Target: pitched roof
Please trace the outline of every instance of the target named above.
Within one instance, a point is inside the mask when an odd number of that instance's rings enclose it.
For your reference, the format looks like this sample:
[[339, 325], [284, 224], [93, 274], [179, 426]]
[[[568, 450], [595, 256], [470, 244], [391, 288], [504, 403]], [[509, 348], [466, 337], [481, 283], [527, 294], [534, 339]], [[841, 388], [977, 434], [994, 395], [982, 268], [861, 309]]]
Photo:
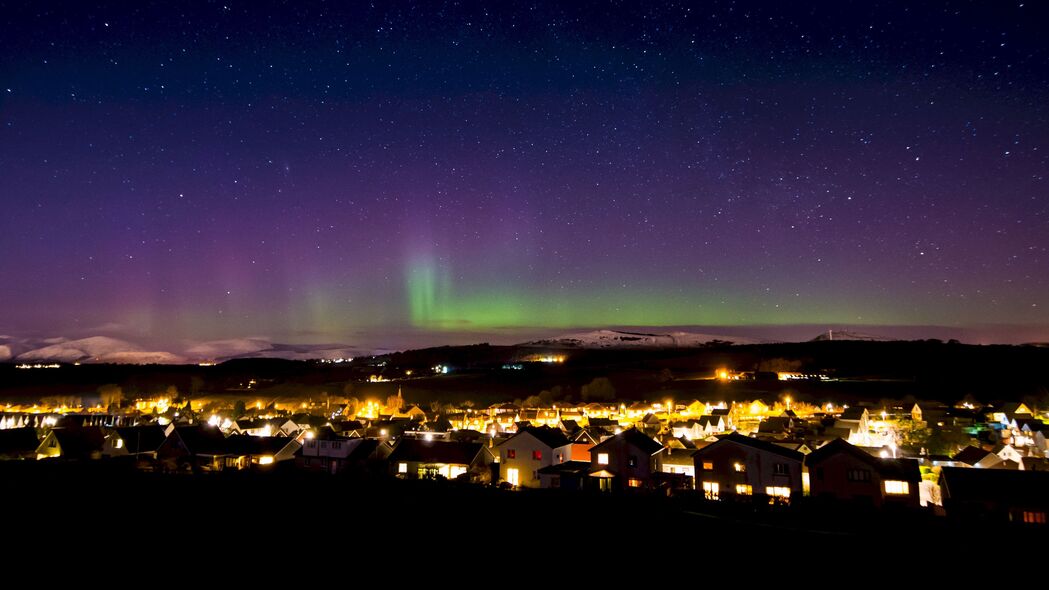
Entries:
[[214, 455], [219, 454], [223, 454], [221, 445], [225, 437], [220, 430], [216, 427], [201, 425], [176, 427], [176, 431], [191, 454], [210, 454]]
[[426, 441], [422, 439], [412, 439], [404, 438], [397, 443], [388, 459], [391, 463], [404, 462], [438, 463], [470, 465], [482, 449], [483, 445], [479, 443], [440, 441]]
[[733, 432], [721, 438], [716, 442], [699, 449], [694, 456], [698, 457], [704, 455], [717, 447], [727, 444], [735, 444], [778, 455], [790, 459], [801, 462], [805, 456], [796, 451], [781, 447], [772, 443], [742, 435], [736, 432]]
[[38, 447], [40, 442], [37, 437], [35, 429], [31, 427], [25, 427], [23, 428], [13, 428], [0, 430], [0, 455], [12, 455], [33, 454]]
[[664, 454], [662, 460], [664, 465], [682, 465], [693, 466], [693, 454], [695, 453], [695, 449], [669, 449]]
[[613, 444], [616, 442], [623, 442], [637, 448], [648, 455], [652, 455], [663, 449], [661, 444], [635, 428], [631, 428], [620, 433], [596, 445], [593, 449], [598, 449], [607, 444]]
[[702, 415], [694, 422], [698, 422], [704, 428], [709, 425], [715, 428], [723, 419], [723, 417], [719, 415]]
[[862, 416], [868, 409], [862, 406], [853, 406], [846, 409], [839, 417], [840, 420], [858, 420], [862, 419]]
[[943, 467], [941, 474], [941, 485], [944, 489], [945, 497], [952, 501], [995, 502], [1013, 506], [1049, 507], [1049, 472], [1000, 469], [977, 469], [961, 467]]
[[60, 445], [63, 457], [86, 457], [97, 451], [101, 451], [104, 444], [104, 435], [100, 427], [84, 427], [54, 428], [52, 432]]
[[538, 474], [551, 475], [556, 475], [569, 474], [580, 475], [587, 474], [592, 467], [590, 462], [570, 460], [565, 462], [544, 467], [538, 470]]
[[128, 453], [139, 453], [156, 451], [163, 443], [166, 439], [166, 433], [164, 427], [157, 425], [146, 425], [148, 426], [127, 427], [115, 428], [116, 433], [124, 442], [124, 446]]
[[841, 439], [836, 439], [819, 448], [805, 457], [806, 465], [813, 466], [840, 454], [845, 454], [871, 467], [884, 478], [891, 478], [904, 481], [915, 482], [921, 479], [920, 470], [917, 461], [910, 459], [876, 457]]
[[569, 439], [565, 436], [561, 430], [544, 426], [538, 427], [527, 426], [520, 428], [516, 434], [510, 438], [507, 442], [523, 434], [529, 434], [551, 449], [564, 446], [570, 444]]
[[952, 457], [953, 460], [970, 465], [974, 465], [993, 453], [977, 447], [969, 445]]

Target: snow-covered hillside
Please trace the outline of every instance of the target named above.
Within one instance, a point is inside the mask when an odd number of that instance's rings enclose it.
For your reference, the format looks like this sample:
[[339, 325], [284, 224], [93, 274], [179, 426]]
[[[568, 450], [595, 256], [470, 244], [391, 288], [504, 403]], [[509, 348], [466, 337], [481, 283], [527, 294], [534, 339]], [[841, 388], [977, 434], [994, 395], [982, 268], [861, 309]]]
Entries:
[[584, 348], [626, 348], [635, 347], [658, 348], [695, 347], [716, 343], [751, 344], [761, 342], [757, 339], [689, 332], [639, 333], [611, 330], [598, 330], [571, 334], [526, 343], [522, 346], [558, 346]]

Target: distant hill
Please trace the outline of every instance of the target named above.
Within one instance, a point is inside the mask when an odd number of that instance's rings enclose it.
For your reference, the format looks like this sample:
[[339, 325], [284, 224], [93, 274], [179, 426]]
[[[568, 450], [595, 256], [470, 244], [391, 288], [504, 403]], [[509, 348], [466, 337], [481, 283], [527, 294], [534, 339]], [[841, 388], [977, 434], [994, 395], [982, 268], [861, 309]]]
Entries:
[[260, 338], [235, 339], [212, 341], [194, 344], [181, 353], [151, 350], [133, 342], [107, 336], [94, 336], [80, 339], [56, 338], [35, 339], [0, 336], [0, 362], [40, 362], [140, 364], [182, 364], [209, 361], [218, 362], [235, 359], [267, 358], [293, 360], [336, 359], [371, 355], [375, 352], [339, 344], [315, 344], [303, 345], [276, 343]]
[[889, 338], [858, 332], [843, 330], [827, 330], [809, 341], [813, 342], [830, 341], [860, 341], [883, 342], [890, 342], [896, 339]]
[[596, 330], [592, 331], [569, 334], [563, 336], [524, 343], [518, 346], [544, 347], [593, 348], [684, 348], [699, 347], [714, 344], [758, 344], [760, 340], [749, 338], [686, 332], [654, 333], [640, 333], [611, 330]]

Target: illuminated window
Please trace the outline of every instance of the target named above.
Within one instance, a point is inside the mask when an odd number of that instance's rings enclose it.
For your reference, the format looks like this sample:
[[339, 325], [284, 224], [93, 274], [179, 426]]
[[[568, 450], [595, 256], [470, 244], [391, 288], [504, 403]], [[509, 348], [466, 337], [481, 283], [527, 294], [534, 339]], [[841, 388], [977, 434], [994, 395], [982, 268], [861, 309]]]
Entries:
[[702, 469], [705, 470], [709, 470], [707, 471], [713, 470], [713, 462], [703, 462], [702, 465]]
[[264, 456], [259, 459], [259, 464], [262, 465], [266, 465], [271, 464], [274, 462], [274, 458], [271, 456]]
[[506, 458], [509, 459], [515, 459], [516, 457], [516, 451], [513, 449], [508, 449], [506, 453]]
[[884, 484], [886, 494], [899, 495], [909, 495], [909, 483], [904, 481], [886, 480]]
[[788, 468], [787, 464], [783, 463], [774, 463], [774, 475], [788, 475]]
[[774, 486], [770, 486], [765, 489], [766, 495], [770, 496], [770, 501], [782, 500], [789, 500], [791, 493], [790, 487]]
[[871, 478], [871, 474], [870, 470], [862, 469], [850, 469], [847, 473], [847, 480], [853, 482], [870, 482]]
[[602, 465], [608, 465], [609, 463], [609, 455], [606, 453], [599, 453], [597, 459], [598, 463]]
[[705, 481], [701, 483], [705, 498], [711, 500], [715, 500], [719, 499], [719, 484], [716, 482], [709, 482]]
[[507, 482], [514, 486], [520, 485], [520, 481], [519, 470], [515, 468], [508, 468], [507, 471]]
[[628, 480], [628, 486], [633, 488], [637, 488], [641, 487], [642, 483], [643, 482], [639, 479], [632, 478]]
[[406, 474], [407, 472], [407, 467], [408, 469], [407, 463], [399, 463], [398, 466], [398, 473]]
[[752, 495], [752, 486], [748, 484], [737, 484], [735, 487], [736, 493], [740, 495]]
[[746, 471], [746, 465], [745, 465], [741, 463], [734, 463], [733, 468], [734, 466], [734, 471], [735, 471], [739, 473], [745, 473]]
[[1023, 522], [1029, 524], [1046, 524], [1046, 512], [1023, 511]]
[[542, 452], [541, 450], [537, 450], [532, 452], [532, 459], [534, 460], [541, 461], [542, 459]]
[[125, 442], [121, 439], [117, 439], [115, 444], [115, 448], [119, 449], [123, 448], [123, 442]]
[[564, 461], [563, 454], [558, 453], [556, 457], [558, 463], [563, 463]]
[[464, 466], [451, 466], [449, 470], [449, 476], [448, 474], [449, 479], [454, 479], [463, 474], [467, 472], [467, 468]]

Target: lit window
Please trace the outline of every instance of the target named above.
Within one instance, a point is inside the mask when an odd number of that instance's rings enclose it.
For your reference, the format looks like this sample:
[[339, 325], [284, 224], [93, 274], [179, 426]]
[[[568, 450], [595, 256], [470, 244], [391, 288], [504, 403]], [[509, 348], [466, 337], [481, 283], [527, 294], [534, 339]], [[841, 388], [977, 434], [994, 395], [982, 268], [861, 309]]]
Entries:
[[719, 484], [716, 482], [711, 482], [704, 481], [702, 484], [702, 489], [703, 489], [705, 498], [711, 500], [715, 500], [719, 499]]
[[770, 486], [765, 489], [766, 496], [767, 494], [770, 498], [770, 502], [781, 501], [785, 501], [789, 500], [791, 493], [790, 487], [776, 486]]
[[266, 465], [271, 464], [274, 462], [274, 458], [271, 456], [262, 456], [264, 457], [260, 457], [259, 462], [260, 465]]
[[1023, 522], [1029, 524], [1046, 524], [1046, 512], [1023, 511]]
[[752, 495], [752, 486], [748, 484], [737, 484], [735, 487], [736, 493], [740, 495]]
[[703, 462], [702, 465], [702, 469], [708, 471], [713, 470], [713, 462]]
[[909, 483], [904, 481], [886, 480], [884, 483], [886, 493], [894, 495], [909, 495]]
[[740, 463], [734, 463], [734, 471], [741, 473], [745, 473], [746, 471], [746, 467], [744, 464]]
[[407, 473], [408, 468], [407, 463], [398, 463], [398, 473], [405, 474]]
[[119, 449], [123, 448], [123, 440], [118, 438], [115, 444], [115, 448]]
[[509, 459], [515, 459], [516, 457], [516, 451], [513, 449], [508, 449], [506, 453], [506, 458]]
[[641, 487], [642, 483], [643, 482], [639, 479], [632, 478], [628, 480], [628, 486], [633, 488], [637, 488]]
[[534, 460], [541, 461], [542, 459], [542, 452], [541, 450], [537, 450], [532, 452], [532, 459]]
[[609, 455], [606, 453], [599, 453], [598, 456], [597, 460], [599, 464], [604, 465], [608, 465], [609, 463]]
[[564, 461], [563, 454], [559, 454], [561, 453], [557, 454], [557, 462], [559, 463], [563, 463]]

